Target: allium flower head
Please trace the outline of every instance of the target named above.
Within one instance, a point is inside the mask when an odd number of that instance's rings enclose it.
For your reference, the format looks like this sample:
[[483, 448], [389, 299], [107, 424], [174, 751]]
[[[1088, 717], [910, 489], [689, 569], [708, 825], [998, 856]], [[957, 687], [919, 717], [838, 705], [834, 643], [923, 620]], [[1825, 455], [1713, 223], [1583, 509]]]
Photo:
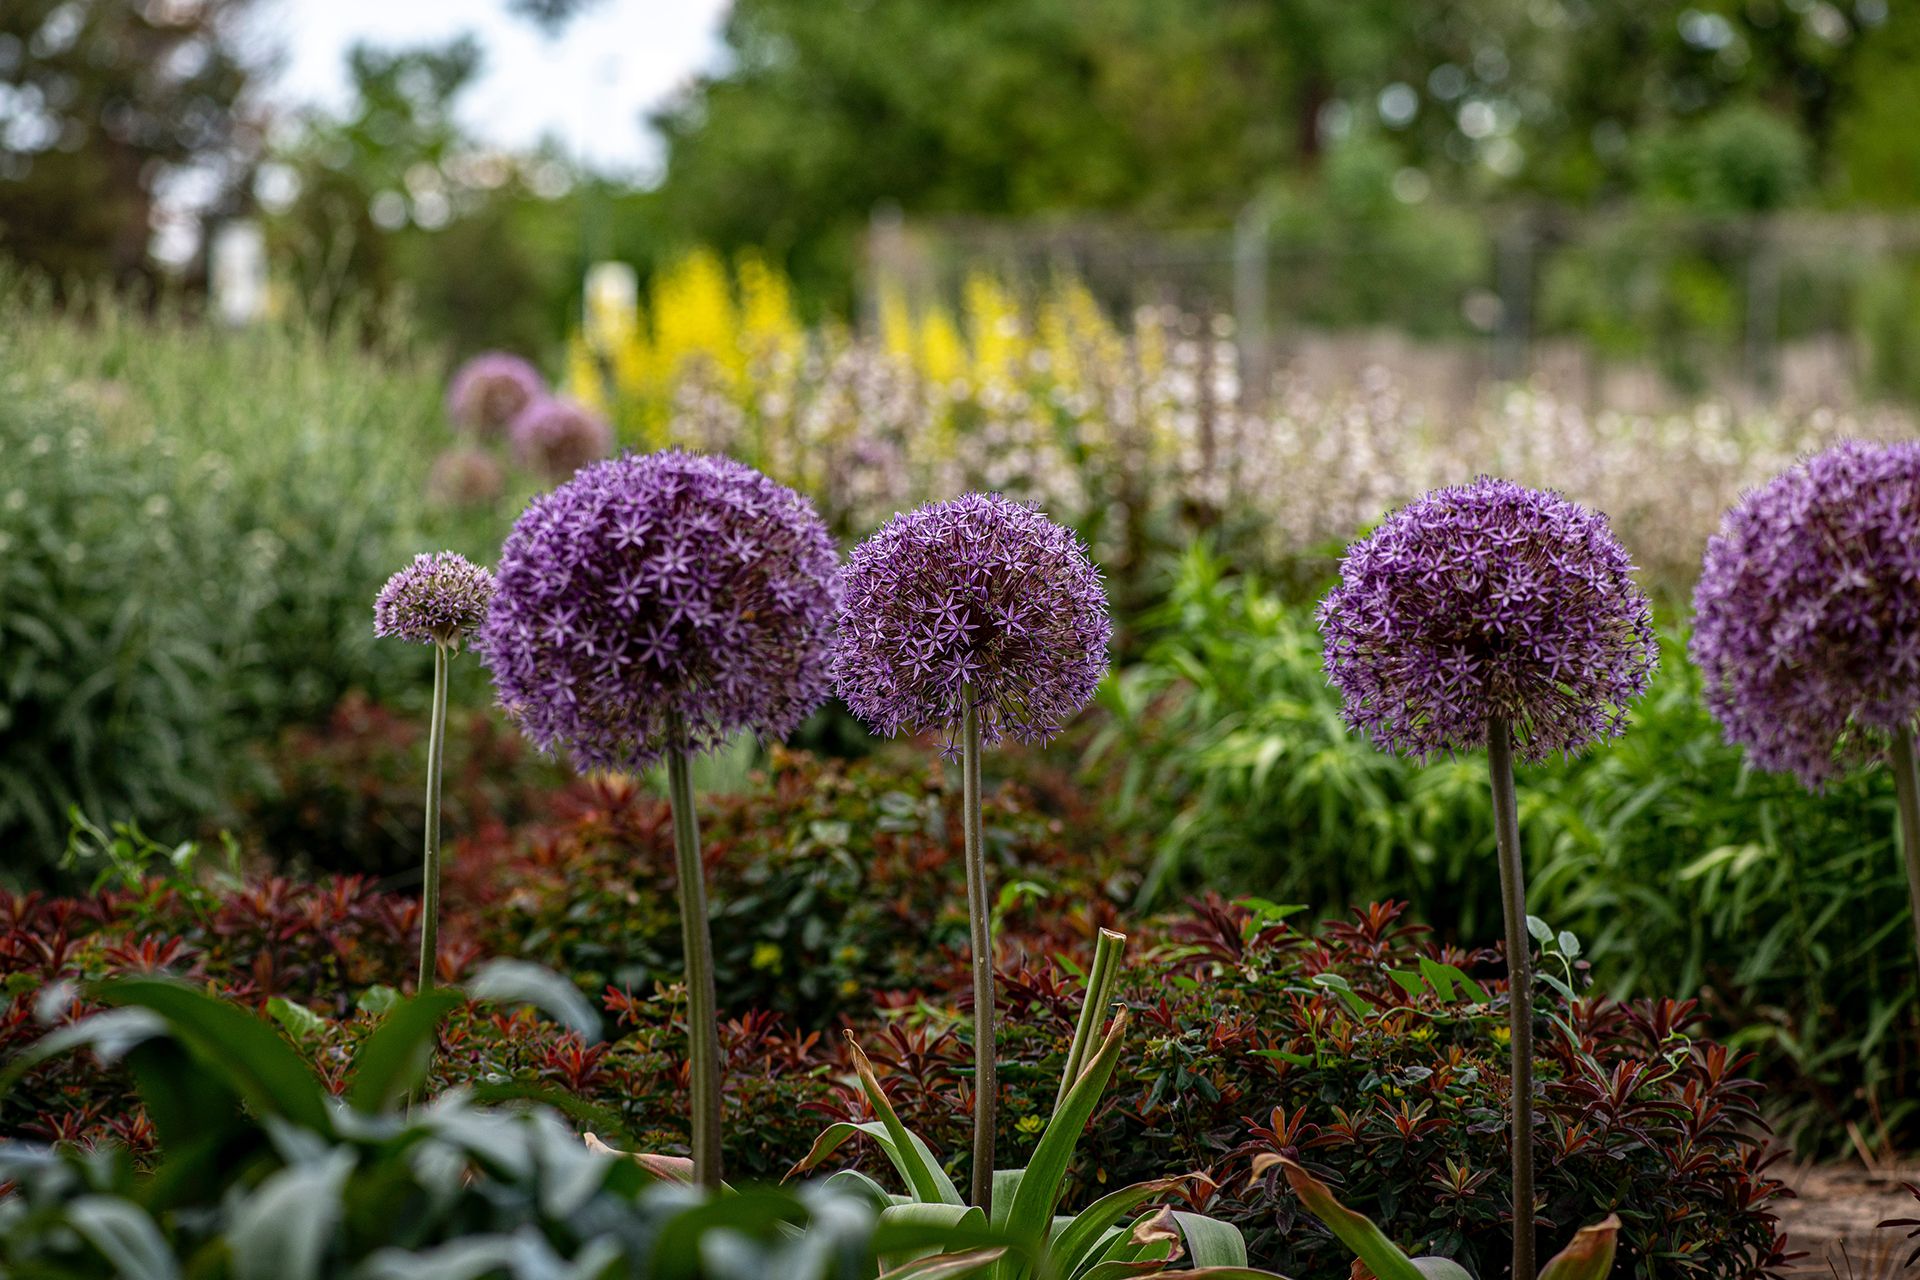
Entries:
[[546, 394], [546, 384], [536, 369], [523, 358], [503, 352], [489, 352], [470, 359], [454, 374], [447, 394], [447, 413], [457, 426], [480, 439], [503, 439], [513, 421], [532, 401]]
[[1436, 489], [1388, 516], [1373, 533], [1350, 547], [1341, 565], [1341, 581], [1319, 607], [1326, 671], [1343, 698], [1346, 722], [1392, 751], [1419, 757], [1486, 746], [1489, 718], [1510, 720], [1520, 756], [1530, 762], [1573, 751], [1623, 731], [1627, 705], [1644, 692], [1658, 656], [1648, 600], [1631, 578], [1632, 564], [1603, 517], [1553, 493], [1485, 477], [1469, 485]]
[[1046, 740], [1089, 700], [1107, 667], [1106, 647], [1111, 631], [1100, 573], [1074, 534], [1031, 507], [997, 495], [972, 494], [896, 516], [853, 552], [845, 572], [833, 669], [835, 689], [859, 717], [882, 734], [943, 729], [951, 743], [963, 715], [963, 691], [971, 685], [978, 706], [983, 744], [1009, 733], [1025, 742]]
[[443, 452], [435, 460], [428, 474], [427, 485], [429, 495], [437, 502], [456, 507], [486, 507], [496, 502], [505, 491], [506, 477], [502, 464], [491, 450], [478, 446], [464, 445]]
[[501, 550], [498, 593], [475, 646], [491, 670], [502, 705], [542, 750], [568, 749], [583, 767], [640, 770], [671, 749], [708, 751], [748, 728], [769, 739], [784, 736], [823, 700], [834, 600], [835, 548], [809, 501], [741, 463], [726, 458], [671, 451], [598, 462], [527, 506]]
[[584, 466], [607, 457], [613, 449], [613, 434], [607, 423], [581, 405], [558, 397], [542, 396], [533, 400], [514, 418], [510, 430], [515, 458], [523, 465], [554, 479], [565, 479]]
[[1743, 744], [1760, 768], [1791, 772], [1816, 789], [1882, 747], [1889, 732], [1911, 723], [1920, 706], [1920, 442], [1877, 445], [1849, 441], [1801, 463], [1745, 496], [1709, 542], [1694, 599], [1696, 619], [1689, 652], [1705, 673], [1706, 700], [1732, 742]]
[[458, 645], [482, 624], [496, 590], [493, 575], [454, 552], [418, 554], [409, 565], [394, 574], [377, 595], [375, 605], [375, 634], [421, 644]]

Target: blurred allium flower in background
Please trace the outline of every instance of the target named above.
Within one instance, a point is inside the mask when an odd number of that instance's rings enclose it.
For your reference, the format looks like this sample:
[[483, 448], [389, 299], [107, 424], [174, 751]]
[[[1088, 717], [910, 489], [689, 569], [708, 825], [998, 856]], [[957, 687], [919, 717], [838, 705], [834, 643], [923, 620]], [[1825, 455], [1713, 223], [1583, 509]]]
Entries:
[[1873, 444], [1846, 442], [1799, 464], [1748, 495], [1725, 516], [1720, 533], [1710, 540], [1694, 601], [1696, 620], [1689, 651], [1706, 676], [1706, 700], [1731, 740], [1745, 746], [1762, 769], [1794, 772], [1807, 787], [1818, 788], [1855, 762], [1881, 751], [1890, 732], [1911, 723], [1920, 706], [1920, 443]]
[[457, 426], [479, 440], [503, 439], [517, 416], [533, 401], [547, 394], [546, 384], [533, 365], [521, 357], [501, 352], [489, 352], [470, 359], [454, 375], [447, 394], [447, 413]]
[[501, 552], [498, 593], [475, 646], [491, 670], [503, 706], [542, 750], [569, 749], [581, 766], [638, 770], [672, 749], [708, 751], [744, 729], [772, 739], [786, 735], [823, 700], [834, 600], [835, 548], [809, 501], [732, 459], [670, 452], [629, 456], [589, 466], [559, 488], [534, 500], [519, 517]]
[[1537, 762], [1556, 752], [1570, 753], [1623, 730], [1627, 705], [1645, 690], [1658, 655], [1648, 600], [1631, 578], [1632, 564], [1603, 517], [1556, 494], [1485, 477], [1468, 485], [1435, 490], [1391, 514], [1376, 531], [1347, 550], [1339, 583], [1320, 605], [1326, 670], [1343, 697], [1347, 722], [1391, 750], [1419, 757], [1486, 746], [1489, 718], [1510, 720], [1521, 758]]
[[974, 688], [985, 745], [1008, 733], [1026, 742], [1053, 736], [1091, 697], [1107, 666], [1106, 646], [1111, 632], [1101, 575], [1074, 534], [1031, 507], [997, 495], [972, 494], [896, 516], [853, 552], [845, 572], [832, 671], [836, 690], [860, 718], [885, 735], [942, 728], [950, 737], [963, 716], [963, 690]]
[[435, 460], [429, 472], [427, 484], [430, 498], [437, 503], [458, 507], [487, 507], [498, 501], [505, 491], [506, 471], [492, 451], [477, 446], [463, 445], [442, 452]]
[[494, 575], [454, 552], [421, 553], [406, 567], [392, 575], [375, 598], [375, 634], [420, 644], [436, 644], [456, 647], [482, 624], [495, 593]]
[[533, 400], [512, 421], [510, 432], [514, 456], [519, 463], [554, 480], [565, 479], [584, 466], [607, 457], [613, 451], [613, 431], [604, 420], [576, 402], [543, 395]]

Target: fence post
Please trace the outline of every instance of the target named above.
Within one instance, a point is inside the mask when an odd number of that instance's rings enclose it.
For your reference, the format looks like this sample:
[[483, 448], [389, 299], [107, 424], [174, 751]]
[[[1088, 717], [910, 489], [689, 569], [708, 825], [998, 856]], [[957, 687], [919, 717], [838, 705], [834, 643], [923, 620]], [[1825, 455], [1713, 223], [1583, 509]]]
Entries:
[[1757, 397], [1770, 397], [1776, 388], [1778, 380], [1777, 353], [1779, 332], [1781, 268], [1778, 247], [1769, 220], [1759, 219], [1752, 224], [1746, 263], [1745, 373], [1749, 391]]
[[904, 215], [899, 205], [889, 200], [878, 203], [871, 210], [860, 279], [857, 313], [864, 332], [877, 335], [881, 332], [882, 301], [888, 284], [903, 284], [905, 251]]
[[1534, 236], [1527, 220], [1523, 215], [1506, 224], [1498, 233], [1495, 246], [1496, 260], [1496, 282], [1501, 305], [1495, 346], [1495, 375], [1502, 380], [1515, 380], [1525, 376], [1530, 342]]
[[1268, 324], [1268, 296], [1271, 201], [1262, 194], [1247, 202], [1236, 219], [1233, 235], [1233, 266], [1234, 330], [1238, 353], [1243, 405], [1252, 410], [1263, 408], [1269, 391], [1271, 378]]

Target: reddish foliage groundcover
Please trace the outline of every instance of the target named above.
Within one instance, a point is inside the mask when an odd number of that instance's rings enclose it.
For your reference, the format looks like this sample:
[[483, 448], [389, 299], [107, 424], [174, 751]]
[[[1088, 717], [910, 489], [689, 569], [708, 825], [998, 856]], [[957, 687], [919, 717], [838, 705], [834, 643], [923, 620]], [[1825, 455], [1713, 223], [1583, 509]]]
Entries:
[[[1256, 1262], [1299, 1277], [1345, 1277], [1348, 1256], [1272, 1177], [1249, 1182], [1252, 1155], [1275, 1150], [1304, 1162], [1410, 1246], [1456, 1257], [1483, 1275], [1497, 1272], [1506, 1236], [1504, 1014], [1498, 952], [1442, 948], [1390, 903], [1307, 929], [1284, 907], [1213, 900], [1134, 926], [1125, 997], [1137, 1018], [1114, 1088], [1081, 1147], [1077, 1193], [1193, 1168], [1216, 1179], [1193, 1196], [1246, 1231]], [[842, 767], [782, 753], [757, 791], [711, 801], [706, 823], [726, 987], [730, 1173], [737, 1179], [780, 1177], [833, 1117], [866, 1116], [834, 1028], [854, 1027], [907, 1120], [953, 1161], [965, 1153], [970, 1068], [951, 799], [941, 775], [873, 763]], [[685, 1079], [665, 806], [635, 787], [576, 788], [547, 821], [463, 846], [440, 968], [453, 981], [485, 955], [520, 955], [573, 975], [607, 1010], [609, 1040], [589, 1045], [528, 1013], [471, 1005], [445, 1029], [435, 1085], [539, 1088], [603, 1136], [658, 1150], [684, 1144]], [[1571, 998], [1544, 981], [1540, 989], [1542, 1209], [1550, 1247], [1610, 1210], [1624, 1218], [1623, 1257], [1636, 1275], [1766, 1275], [1783, 1263], [1752, 1084], [1724, 1048], [1699, 1038], [1692, 1003]], [[412, 967], [417, 904], [352, 877], [312, 883], [270, 878], [242, 885], [154, 883], [74, 899], [0, 898], [0, 968], [8, 973], [0, 1056], [10, 1055], [44, 1030], [34, 1013], [54, 984], [129, 971], [168, 971], [269, 1012], [335, 1087], [343, 1086], [352, 1049]], [[1004, 1147], [1015, 1164], [1032, 1146], [1051, 1107], [1080, 989], [1069, 970], [1133, 884], [1122, 848], [1082, 814], [1047, 813], [1032, 794], [1001, 788], [988, 820], [1003, 897], [1001, 969]], [[152, 1142], [121, 1074], [74, 1057], [36, 1068], [0, 1106], [0, 1132], [46, 1140]], [[1584, 971], [1555, 952], [1542, 966], [1577, 990]], [[871, 1149], [853, 1156], [880, 1172]]]

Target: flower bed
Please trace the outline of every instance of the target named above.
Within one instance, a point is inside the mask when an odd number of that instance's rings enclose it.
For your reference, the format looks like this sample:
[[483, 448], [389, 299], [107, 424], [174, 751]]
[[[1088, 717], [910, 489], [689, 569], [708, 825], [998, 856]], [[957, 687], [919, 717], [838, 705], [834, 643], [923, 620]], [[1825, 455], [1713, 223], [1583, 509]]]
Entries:
[[[1410, 1246], [1458, 1258], [1485, 1275], [1505, 1249], [1504, 1000], [1498, 952], [1443, 948], [1389, 904], [1310, 928], [1298, 911], [1210, 899], [1140, 926], [1120, 994], [1135, 1015], [1113, 1086], [1083, 1142], [1070, 1204], [1132, 1180], [1197, 1169], [1217, 1182], [1193, 1197], [1246, 1233], [1256, 1262], [1301, 1278], [1345, 1276], [1348, 1257], [1272, 1173], [1250, 1183], [1253, 1155], [1269, 1151], [1299, 1159]], [[964, 1163], [970, 1114], [967, 973], [955, 950], [965, 936], [946, 776], [872, 762], [847, 768], [783, 754], [761, 790], [710, 806], [708, 851], [720, 903], [755, 902], [719, 922], [729, 1175], [748, 1182], [783, 1175], [831, 1118], [867, 1116], [833, 1023], [855, 1026], [900, 1113], [954, 1169]], [[687, 1097], [673, 923], [660, 881], [672, 864], [663, 803], [639, 789], [600, 789], [563, 801], [571, 816], [454, 852], [441, 972], [450, 981], [488, 955], [511, 954], [573, 973], [607, 1013], [609, 1039], [594, 1045], [529, 1015], [468, 1006], [441, 1033], [434, 1086], [534, 1086], [574, 1110], [576, 1124], [644, 1150], [685, 1149]], [[1701, 1275], [1757, 1275], [1780, 1258], [1753, 1097], [1736, 1056], [1700, 1036], [1691, 1004], [1569, 999], [1552, 983], [1584, 984], [1584, 967], [1557, 938], [1542, 950], [1538, 1010], [1543, 1257], [1585, 1221], [1620, 1212], [1622, 1256], [1640, 1275], [1681, 1256]], [[32, 1009], [52, 983], [131, 971], [169, 971], [263, 1010], [340, 1090], [352, 1053], [392, 999], [380, 985], [411, 972], [417, 902], [350, 880], [156, 883], [79, 898], [0, 900], [0, 964], [11, 973], [0, 1057], [40, 1034]], [[1018, 787], [990, 792], [987, 821], [1004, 884], [1021, 884], [999, 915], [1001, 1150], [1019, 1164], [1051, 1107], [1081, 988], [1064, 964], [1085, 964], [1092, 932], [1134, 882], [1116, 848], [1085, 843], [1098, 824], [1044, 812]], [[151, 1146], [125, 1076], [70, 1057], [36, 1069], [0, 1112], [6, 1135]], [[818, 964], [828, 976], [810, 989], [837, 1012], [802, 1021], [811, 999], [783, 995]], [[849, 1158], [877, 1172], [878, 1152], [864, 1143]], [[1452, 965], [1481, 986], [1484, 1000], [1436, 965]], [[778, 949], [780, 973], [752, 961]], [[835, 961], [851, 937], [863, 954]]]

